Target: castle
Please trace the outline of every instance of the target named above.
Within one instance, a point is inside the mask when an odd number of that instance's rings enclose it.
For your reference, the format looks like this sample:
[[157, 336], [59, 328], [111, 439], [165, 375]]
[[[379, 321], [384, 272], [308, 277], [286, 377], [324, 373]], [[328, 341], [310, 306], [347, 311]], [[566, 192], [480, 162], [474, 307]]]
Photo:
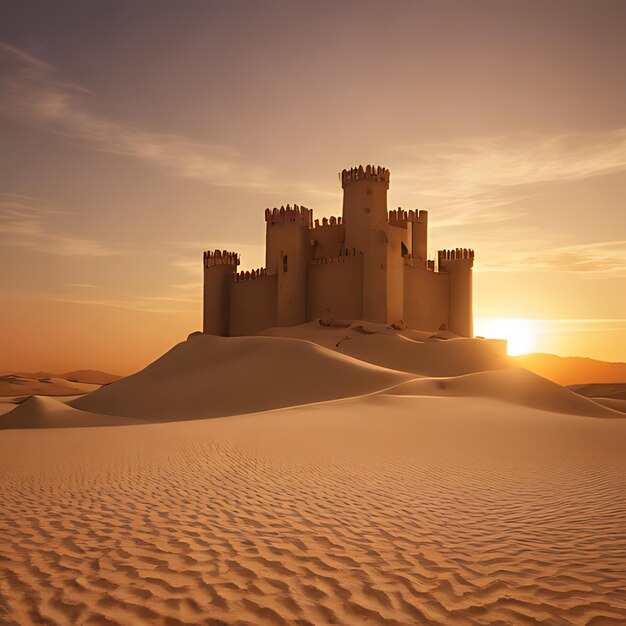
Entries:
[[472, 337], [473, 332], [472, 309], [472, 272], [474, 252], [467, 249], [439, 250], [436, 260], [428, 260], [427, 249], [428, 211], [387, 210], [387, 194], [390, 179], [389, 170], [368, 165], [341, 171], [340, 178], [343, 190], [342, 216], [313, 221], [313, 211], [296, 205], [265, 210], [266, 232], [265, 267], [250, 271], [238, 271], [239, 253], [219, 250], [204, 252], [204, 333], [227, 336], [255, 334], [269, 327], [297, 325], [312, 320], [333, 318], [388, 323], [402, 322], [408, 327], [423, 330], [448, 330], [460, 336]]

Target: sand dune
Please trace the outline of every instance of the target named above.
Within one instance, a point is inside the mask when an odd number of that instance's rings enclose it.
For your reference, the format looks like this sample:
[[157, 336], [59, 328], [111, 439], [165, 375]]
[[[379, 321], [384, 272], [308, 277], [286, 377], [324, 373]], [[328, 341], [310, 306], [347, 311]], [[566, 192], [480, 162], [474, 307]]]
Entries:
[[425, 624], [623, 624], [626, 620], [626, 499], [624, 493], [626, 420], [601, 420], [535, 411], [481, 398], [374, 396], [223, 419], [122, 427], [4, 431], [0, 438], [0, 622], [66, 624], [388, 625]]
[[293, 338], [276, 336], [227, 338], [193, 335], [139, 373], [72, 400], [33, 396], [0, 419], [0, 624], [290, 625], [525, 624], [626, 624], [626, 454], [626, 421], [616, 412], [508, 363], [489, 342], [433, 338], [429, 335], [355, 323], [347, 328], [296, 327]]
[[609, 398], [598, 397], [593, 399], [594, 402], [610, 409], [621, 412], [626, 414], [626, 400], [614, 398], [609, 397]]
[[268, 329], [261, 334], [271, 336], [294, 337], [310, 341], [363, 361], [385, 367], [424, 376], [455, 376], [478, 371], [500, 369], [510, 366], [499, 342], [457, 338], [448, 333], [441, 333], [442, 338], [434, 338], [432, 334], [411, 330], [395, 330], [385, 325], [366, 322], [347, 322], [347, 327], [331, 327], [321, 326], [317, 321], [295, 327]]
[[560, 413], [601, 417], [621, 417], [618, 413], [587, 398], [581, 396], [563, 387], [521, 368], [509, 368], [511, 369], [475, 373], [457, 377], [439, 378], [427, 378], [406, 382], [385, 392], [394, 395], [405, 395], [460, 396], [490, 398], [525, 407]]
[[60, 378], [69, 381], [100, 385], [108, 384], [120, 379], [121, 376], [98, 370], [88, 369], [83, 369], [79, 370], [74, 370], [62, 373], [39, 372], [29, 373], [25, 373], [21, 372], [14, 375], [30, 378], [34, 378], [38, 379], [45, 378]]
[[96, 426], [121, 425], [137, 423], [137, 421], [126, 417], [107, 416], [81, 411], [51, 397], [31, 396], [8, 413], [0, 416], [0, 429], [29, 428], [64, 428], [82, 426]]
[[71, 402], [72, 407], [98, 413], [130, 417], [148, 421], [202, 418], [239, 414], [371, 393], [409, 379], [410, 375], [382, 368], [343, 356], [306, 341], [274, 337], [251, 337], [227, 338], [197, 334], [177, 346], [140, 372], [109, 385]]
[[[508, 362], [490, 342], [454, 338], [436, 339], [426, 333], [394, 330], [383, 325], [356, 322], [337, 327], [328, 327], [315, 323], [284, 329], [271, 329], [262, 337], [226, 338], [194, 334], [140, 372], [67, 402], [72, 408], [95, 414], [130, 418], [147, 422], [216, 417], [261, 411], [372, 393], [394, 387], [389, 393], [408, 395], [454, 395], [493, 398], [525, 406], [563, 413], [607, 417], [616, 415], [614, 407], [588, 400], [525, 370], [507, 367]], [[62, 405], [46, 405], [36, 400], [19, 411], [14, 410], [2, 420], [4, 427], [44, 427], [80, 425], [80, 414], [70, 411], [61, 418]], [[98, 419], [86, 414], [83, 425], [120, 424], [118, 420]], [[418, 375], [428, 375], [427, 379], [415, 380]]]
[[626, 383], [594, 383], [582, 385], [571, 385], [569, 389], [578, 394], [593, 399], [594, 402], [611, 409], [624, 413], [626, 413]]
[[569, 386], [569, 389], [580, 395], [591, 398], [612, 398], [620, 400], [626, 400], [626, 382], [622, 383], [607, 383], [603, 384], [593, 383], [595, 384], [573, 385]]
[[31, 377], [24, 375], [4, 375], [0, 377], [0, 396], [7, 397], [38, 395], [60, 396], [81, 394], [90, 392], [100, 387], [98, 384], [70, 381], [64, 378], [50, 377]]

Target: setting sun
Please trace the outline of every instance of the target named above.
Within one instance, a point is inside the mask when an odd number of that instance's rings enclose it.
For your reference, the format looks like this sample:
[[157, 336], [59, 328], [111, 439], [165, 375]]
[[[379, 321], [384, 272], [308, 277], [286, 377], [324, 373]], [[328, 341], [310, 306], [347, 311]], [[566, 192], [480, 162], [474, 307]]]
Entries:
[[521, 318], [484, 318], [475, 320], [475, 334], [486, 338], [501, 339], [507, 340], [507, 353], [512, 356], [530, 353], [536, 350], [536, 334], [534, 330], [532, 320]]

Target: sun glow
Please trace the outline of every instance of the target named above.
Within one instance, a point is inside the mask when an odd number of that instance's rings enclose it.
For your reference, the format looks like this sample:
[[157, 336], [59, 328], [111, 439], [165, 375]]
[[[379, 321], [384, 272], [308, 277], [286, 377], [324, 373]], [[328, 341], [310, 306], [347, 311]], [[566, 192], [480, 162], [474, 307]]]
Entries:
[[481, 336], [486, 338], [501, 339], [507, 340], [507, 352], [511, 357], [536, 351], [536, 341], [537, 337], [532, 320], [521, 318], [482, 318], [475, 320], [474, 329], [476, 336]]

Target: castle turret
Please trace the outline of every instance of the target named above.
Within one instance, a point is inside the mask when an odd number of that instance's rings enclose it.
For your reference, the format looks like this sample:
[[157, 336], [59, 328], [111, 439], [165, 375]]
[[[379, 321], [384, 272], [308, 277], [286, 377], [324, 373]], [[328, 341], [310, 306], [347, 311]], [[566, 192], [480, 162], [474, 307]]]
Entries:
[[266, 227], [266, 269], [268, 274], [277, 274], [277, 292], [276, 325], [285, 326], [301, 324], [306, 322], [307, 303], [306, 299], [307, 289], [307, 266], [311, 253], [309, 230], [312, 226], [312, 211], [304, 207], [288, 206], [265, 211]]
[[237, 268], [240, 262], [238, 253], [223, 250], [205, 251], [203, 255], [204, 277], [203, 333], [208, 334], [226, 336], [230, 335], [230, 312], [231, 286], [234, 281]]
[[425, 268], [427, 262], [428, 224], [428, 211], [421, 210], [419, 211], [409, 211], [409, 218], [412, 224], [412, 255], [416, 263]]
[[385, 168], [368, 165], [341, 171], [340, 178], [344, 192], [343, 201], [343, 221], [345, 225], [345, 246], [360, 251], [364, 254], [363, 275], [363, 301], [362, 312], [364, 319], [381, 322], [388, 322], [387, 281], [387, 191], [389, 187], [389, 171]]
[[460, 336], [473, 337], [472, 269], [475, 251], [458, 248], [453, 250], [439, 250], [438, 256], [439, 271], [449, 273], [449, 296], [450, 300], [449, 313], [449, 330]]

